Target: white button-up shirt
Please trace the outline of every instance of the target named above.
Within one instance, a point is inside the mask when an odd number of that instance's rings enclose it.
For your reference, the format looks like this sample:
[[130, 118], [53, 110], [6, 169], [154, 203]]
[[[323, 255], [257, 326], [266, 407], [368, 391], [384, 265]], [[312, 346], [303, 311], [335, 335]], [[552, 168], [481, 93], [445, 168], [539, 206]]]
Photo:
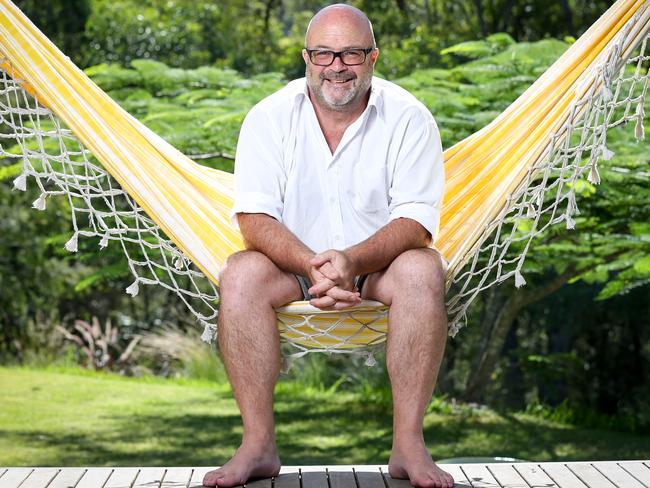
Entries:
[[441, 143], [438, 128], [431, 113], [412, 94], [390, 82], [373, 77], [368, 105], [358, 119], [348, 127], [334, 153], [329, 149], [308, 95], [305, 78], [294, 80], [253, 107], [243, 122], [236, 151], [235, 172], [235, 201], [231, 213], [232, 222], [237, 226], [236, 213], [265, 213], [282, 223], [315, 253], [330, 249], [342, 250], [365, 240], [390, 221], [402, 217], [410, 218], [418, 222], [435, 237], [438, 231], [444, 184], [444, 174]]

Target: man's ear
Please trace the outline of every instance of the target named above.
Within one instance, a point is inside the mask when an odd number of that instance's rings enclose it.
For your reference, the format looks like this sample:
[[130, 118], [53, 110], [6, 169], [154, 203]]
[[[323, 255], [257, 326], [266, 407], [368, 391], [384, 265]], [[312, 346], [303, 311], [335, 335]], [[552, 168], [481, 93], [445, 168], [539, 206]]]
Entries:
[[371, 59], [373, 66], [376, 62], [379, 54], [379, 50], [378, 48], [374, 48], [374, 50], [371, 54]]
[[306, 64], [308, 64], [309, 58], [309, 56], [306, 49], [303, 48], [302, 51], [302, 56], [305, 63]]

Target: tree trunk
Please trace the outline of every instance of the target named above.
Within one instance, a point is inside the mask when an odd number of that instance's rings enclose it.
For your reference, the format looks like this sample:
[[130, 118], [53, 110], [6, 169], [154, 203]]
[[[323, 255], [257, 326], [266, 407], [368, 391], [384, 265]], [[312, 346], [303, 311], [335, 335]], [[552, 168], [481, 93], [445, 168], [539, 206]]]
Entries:
[[274, 5], [276, 0], [267, 0], [266, 4], [264, 20], [264, 33], [268, 33], [269, 29], [270, 19], [272, 11], [275, 5]]
[[510, 23], [511, 25], [512, 14], [514, 7], [514, 0], [507, 0], [503, 10], [503, 15], [501, 16], [495, 15], [495, 25], [494, 32], [511, 32]]
[[578, 37], [574, 29], [573, 20], [573, 14], [569, 5], [568, 0], [560, 0], [560, 4], [565, 17], [567, 32], [574, 37]]
[[517, 289], [506, 299], [502, 306], [498, 303], [497, 292], [490, 296], [484, 321], [481, 326], [486, 332], [479, 351], [470, 369], [463, 397], [465, 401], [480, 401], [482, 397], [492, 372], [500, 359], [506, 338], [514, 322], [523, 308], [540, 300], [565, 285], [570, 279], [579, 273], [572, 265], [564, 272], [541, 286], [529, 290]]
[[488, 31], [484, 16], [483, 6], [482, 5], [481, 0], [474, 0], [474, 3], [476, 10], [477, 17], [482, 37], [488, 37]]
[[[490, 379], [491, 374], [499, 359], [508, 333], [519, 313], [526, 303], [522, 290], [516, 290], [505, 302], [498, 312], [493, 323], [484, 324], [483, 328], [487, 330], [482, 342], [481, 348], [471, 368], [463, 397], [466, 401], [479, 401], [483, 394], [486, 384]], [[498, 308], [493, 303], [488, 306], [490, 310]], [[492, 313], [488, 313], [487, 317], [491, 318]]]

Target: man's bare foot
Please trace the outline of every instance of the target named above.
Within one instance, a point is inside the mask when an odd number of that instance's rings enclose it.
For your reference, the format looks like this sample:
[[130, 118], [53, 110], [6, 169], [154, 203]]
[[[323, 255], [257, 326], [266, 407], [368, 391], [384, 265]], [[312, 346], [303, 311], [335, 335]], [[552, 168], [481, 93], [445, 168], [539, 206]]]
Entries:
[[399, 479], [409, 479], [411, 484], [416, 487], [423, 488], [452, 488], [454, 484], [453, 476], [439, 468], [433, 461], [422, 439], [415, 438], [409, 441], [398, 444], [394, 442], [388, 468], [389, 473], [392, 478]]
[[226, 488], [242, 485], [251, 478], [263, 478], [277, 476], [280, 470], [281, 464], [275, 445], [268, 445], [248, 443], [249, 444], [242, 444], [231, 459], [224, 465], [220, 468], [206, 473], [203, 480], [203, 486]]

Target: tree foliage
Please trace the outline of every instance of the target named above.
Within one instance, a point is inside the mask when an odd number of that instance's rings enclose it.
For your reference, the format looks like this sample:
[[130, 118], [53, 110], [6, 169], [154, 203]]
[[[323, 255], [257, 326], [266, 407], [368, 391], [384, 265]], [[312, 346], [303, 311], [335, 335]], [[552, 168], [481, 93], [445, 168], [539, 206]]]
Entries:
[[[523, 271], [529, 285], [516, 291], [509, 283], [485, 293], [471, 312], [470, 325], [449, 345], [440, 389], [450, 394], [517, 407], [527, 404], [578, 405], [609, 414], [644, 411], [642, 399], [648, 394], [648, 327], [650, 276], [650, 183], [648, 151], [634, 140], [630, 126], [608, 134], [608, 146], [617, 156], [601, 165], [602, 184], [598, 187], [582, 180], [575, 185], [580, 209], [575, 232], [555, 226], [535, 242]], [[93, 65], [85, 71], [124, 108], [185, 153], [210, 166], [230, 170], [242, 117], [255, 103], [303, 71], [300, 49], [307, 20], [320, 3], [302, 0], [241, 3], [236, 0], [214, 3], [175, 0], [167, 3], [94, 0], [85, 25], [94, 40], [77, 54]], [[412, 92], [433, 112], [446, 148], [492, 121], [570, 46], [571, 39], [529, 41], [552, 33], [559, 36], [579, 33], [601, 7], [591, 2], [578, 16], [579, 2], [569, 2], [570, 23], [563, 2], [553, 6], [545, 17], [527, 18], [525, 12], [540, 8], [536, 2], [473, 2], [361, 0], [354, 3], [369, 12], [376, 29], [381, 52], [377, 71]], [[0, 160], [0, 287], [13, 293], [0, 295], [1, 350], [14, 355], [31, 345], [25, 322], [70, 323], [95, 316], [132, 329], [131, 333], [160, 325], [165, 320], [193, 323], [193, 319], [164, 291], [145, 286], [136, 300], [124, 297], [129, 275], [120, 271], [120, 249], [97, 252], [96, 243], [81, 243], [76, 257], [61, 249], [70, 234], [66, 203], [52, 200], [44, 214], [27, 208], [36, 196], [12, 193], [8, 184], [20, 170], [19, 160]], [[476, 33], [485, 28], [486, 37], [476, 40]], [[511, 8], [506, 19], [496, 15]]]
[[[106, 62], [127, 66], [135, 59], [152, 59], [162, 61], [173, 67], [194, 68], [205, 65], [228, 66], [248, 75], [280, 70], [289, 79], [300, 76], [305, 70], [300, 55], [308, 21], [317, 10], [336, 1], [294, 0], [224, 0], [217, 2], [206, 0], [54, 0], [44, 3], [31, 0], [17, 0], [17, 4], [46, 34], [81, 66], [86, 67]], [[414, 70], [441, 65], [447, 60], [440, 50], [453, 45], [503, 32], [519, 42], [579, 35], [609, 6], [608, 1], [558, 0], [550, 3], [544, 0], [351, 0], [351, 4], [363, 9], [372, 21], [381, 52], [377, 69], [387, 77], [404, 76]]]

